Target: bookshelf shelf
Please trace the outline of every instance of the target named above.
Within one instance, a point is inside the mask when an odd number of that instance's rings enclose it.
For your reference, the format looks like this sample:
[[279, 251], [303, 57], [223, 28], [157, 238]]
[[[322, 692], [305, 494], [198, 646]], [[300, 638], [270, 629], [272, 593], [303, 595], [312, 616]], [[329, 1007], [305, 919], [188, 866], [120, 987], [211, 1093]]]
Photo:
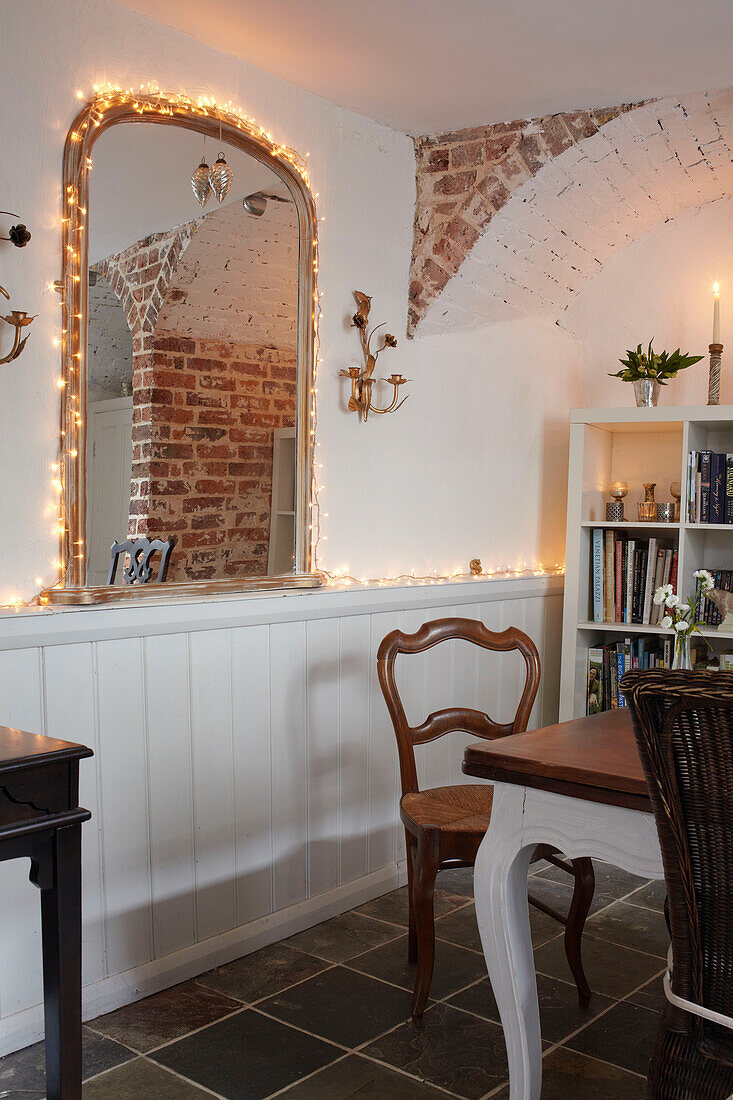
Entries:
[[680, 529], [680, 523], [676, 522], [657, 522], [639, 521], [635, 522], [628, 519], [620, 523], [606, 522], [598, 522], [591, 520], [585, 520], [581, 521], [581, 528], [620, 529], [637, 532], [642, 531], [662, 532], [677, 531]]
[[[687, 514], [687, 463], [689, 451], [733, 452], [733, 406], [687, 406], [650, 409], [632, 408], [574, 410], [571, 415], [566, 546], [566, 560], [560, 702], [560, 721], [585, 714], [589, 649], [628, 638], [648, 637], [652, 644], [672, 635], [657, 625], [593, 621], [593, 529], [622, 531], [634, 539], [654, 538], [677, 551], [678, 572], [677, 591], [684, 598], [694, 592], [694, 569], [733, 570], [733, 524], [690, 523], [683, 519]], [[638, 501], [643, 500], [643, 482], [657, 482], [656, 499], [661, 502], [672, 500], [670, 482], [680, 482], [682, 490], [681, 523], [645, 523], [632, 520]], [[625, 502], [629, 518], [622, 524], [606, 523], [605, 512], [609, 483], [615, 480], [627, 480], [630, 490]], [[731, 647], [733, 634], [712, 626], [701, 631], [716, 653]]]

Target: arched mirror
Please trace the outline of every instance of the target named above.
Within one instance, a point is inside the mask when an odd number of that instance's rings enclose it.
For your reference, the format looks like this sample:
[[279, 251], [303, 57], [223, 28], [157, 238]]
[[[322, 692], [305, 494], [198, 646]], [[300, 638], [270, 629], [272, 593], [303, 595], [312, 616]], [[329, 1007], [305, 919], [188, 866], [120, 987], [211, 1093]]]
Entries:
[[[302, 162], [238, 115], [179, 97], [139, 96], [117, 91], [98, 96], [75, 120], [65, 151], [64, 314], [62, 401], [62, 582], [48, 594], [55, 602], [89, 602], [245, 588], [318, 584], [310, 562], [309, 514], [310, 508], [314, 323], [315, 217]], [[151, 543], [171, 547], [165, 584], [155, 583], [157, 568], [151, 557], [151, 582], [131, 568]], [[127, 567], [113, 570], [114, 544]]]

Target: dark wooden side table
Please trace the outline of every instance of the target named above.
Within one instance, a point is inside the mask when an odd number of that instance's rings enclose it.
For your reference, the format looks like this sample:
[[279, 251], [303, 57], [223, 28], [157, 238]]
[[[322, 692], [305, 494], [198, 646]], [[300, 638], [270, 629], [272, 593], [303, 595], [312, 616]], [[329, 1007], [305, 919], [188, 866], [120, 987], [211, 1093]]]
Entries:
[[94, 755], [88, 747], [0, 726], [0, 861], [23, 857], [31, 858], [30, 880], [41, 890], [47, 1100], [81, 1100], [81, 824], [92, 815], [78, 804], [79, 759]]

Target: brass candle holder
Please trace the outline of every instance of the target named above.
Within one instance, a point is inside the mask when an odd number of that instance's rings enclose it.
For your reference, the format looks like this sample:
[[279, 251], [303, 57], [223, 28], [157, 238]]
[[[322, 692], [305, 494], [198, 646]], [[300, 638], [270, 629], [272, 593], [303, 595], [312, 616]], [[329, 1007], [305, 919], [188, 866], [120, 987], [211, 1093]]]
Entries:
[[625, 481], [615, 481], [610, 484], [609, 489], [610, 495], [614, 498], [613, 502], [607, 502], [605, 508], [605, 517], [607, 522], [612, 522], [616, 523], [625, 521], [623, 498], [628, 494], [628, 483]]
[[379, 408], [372, 404], [372, 388], [375, 381], [373, 375], [378, 357], [383, 350], [388, 347], [393, 348], [397, 346], [397, 339], [389, 333], [384, 335], [382, 345], [374, 351], [371, 350], [371, 342], [374, 335], [383, 324], [376, 326], [368, 333], [368, 321], [372, 298], [362, 292], [354, 290], [354, 295], [358, 308], [352, 319], [352, 325], [358, 330], [365, 362], [364, 369], [354, 366], [341, 371], [340, 375], [351, 379], [351, 394], [348, 404], [349, 411], [356, 411], [362, 421], [366, 422], [370, 411], [380, 415], [395, 411], [406, 401], [406, 396], [399, 402], [399, 388], [408, 381], [400, 374], [393, 374], [387, 379], [382, 379], [393, 386], [393, 397], [391, 402], [386, 408]]
[[[22, 329], [29, 327], [34, 319], [23, 311], [12, 310], [8, 316], [2, 317], [0, 319], [15, 329], [14, 340], [10, 353], [0, 359], [0, 365], [8, 363], [18, 358], [22, 352], [28, 339], [28, 335], [21, 339]], [[10, 295], [4, 287], [0, 286], [0, 291], [9, 301]]]

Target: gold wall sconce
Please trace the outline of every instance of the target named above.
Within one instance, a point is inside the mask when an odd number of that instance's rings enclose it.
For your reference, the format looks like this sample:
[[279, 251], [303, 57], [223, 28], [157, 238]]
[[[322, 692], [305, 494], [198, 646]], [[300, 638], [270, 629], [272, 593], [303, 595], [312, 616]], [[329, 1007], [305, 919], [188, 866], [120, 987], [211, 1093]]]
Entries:
[[[11, 310], [10, 314], [0, 319], [15, 329], [14, 342], [9, 354], [0, 358], [0, 366], [17, 359], [22, 352], [28, 339], [28, 335], [21, 339], [23, 328], [29, 327], [35, 317], [30, 317], [24, 311]], [[8, 236], [0, 235], [0, 240], [10, 241], [17, 248], [24, 248], [31, 239], [31, 234], [23, 223], [18, 223], [10, 228]], [[4, 287], [0, 285], [0, 292], [10, 301], [10, 294]], [[7, 211], [0, 211], [0, 215], [7, 215], [16, 219], [17, 215]]]
[[352, 325], [358, 330], [364, 357], [364, 368], [353, 366], [340, 372], [341, 376], [351, 378], [351, 394], [348, 404], [349, 411], [356, 411], [362, 421], [366, 422], [370, 411], [380, 415], [396, 411], [406, 401], [407, 395], [399, 401], [399, 388], [408, 381], [400, 374], [393, 374], [387, 379], [382, 379], [393, 386], [393, 399], [387, 407], [381, 409], [372, 404], [372, 386], [376, 380], [373, 376], [379, 354], [388, 347], [393, 348], [397, 346], [397, 339], [389, 333], [384, 335], [382, 345], [374, 351], [371, 350], [371, 341], [378, 329], [384, 327], [384, 323], [376, 326], [369, 333], [368, 322], [372, 298], [360, 291], [353, 291], [358, 308], [352, 319]]
[[[22, 352], [28, 339], [28, 335], [21, 339], [22, 330], [30, 325], [35, 317], [29, 317], [25, 312], [13, 310], [9, 315], [0, 318], [4, 322], [15, 328], [15, 333], [13, 346], [10, 353], [4, 357], [0, 357], [0, 366], [8, 363], [18, 358]], [[9, 300], [10, 296], [6, 289], [0, 285], [0, 292]]]

